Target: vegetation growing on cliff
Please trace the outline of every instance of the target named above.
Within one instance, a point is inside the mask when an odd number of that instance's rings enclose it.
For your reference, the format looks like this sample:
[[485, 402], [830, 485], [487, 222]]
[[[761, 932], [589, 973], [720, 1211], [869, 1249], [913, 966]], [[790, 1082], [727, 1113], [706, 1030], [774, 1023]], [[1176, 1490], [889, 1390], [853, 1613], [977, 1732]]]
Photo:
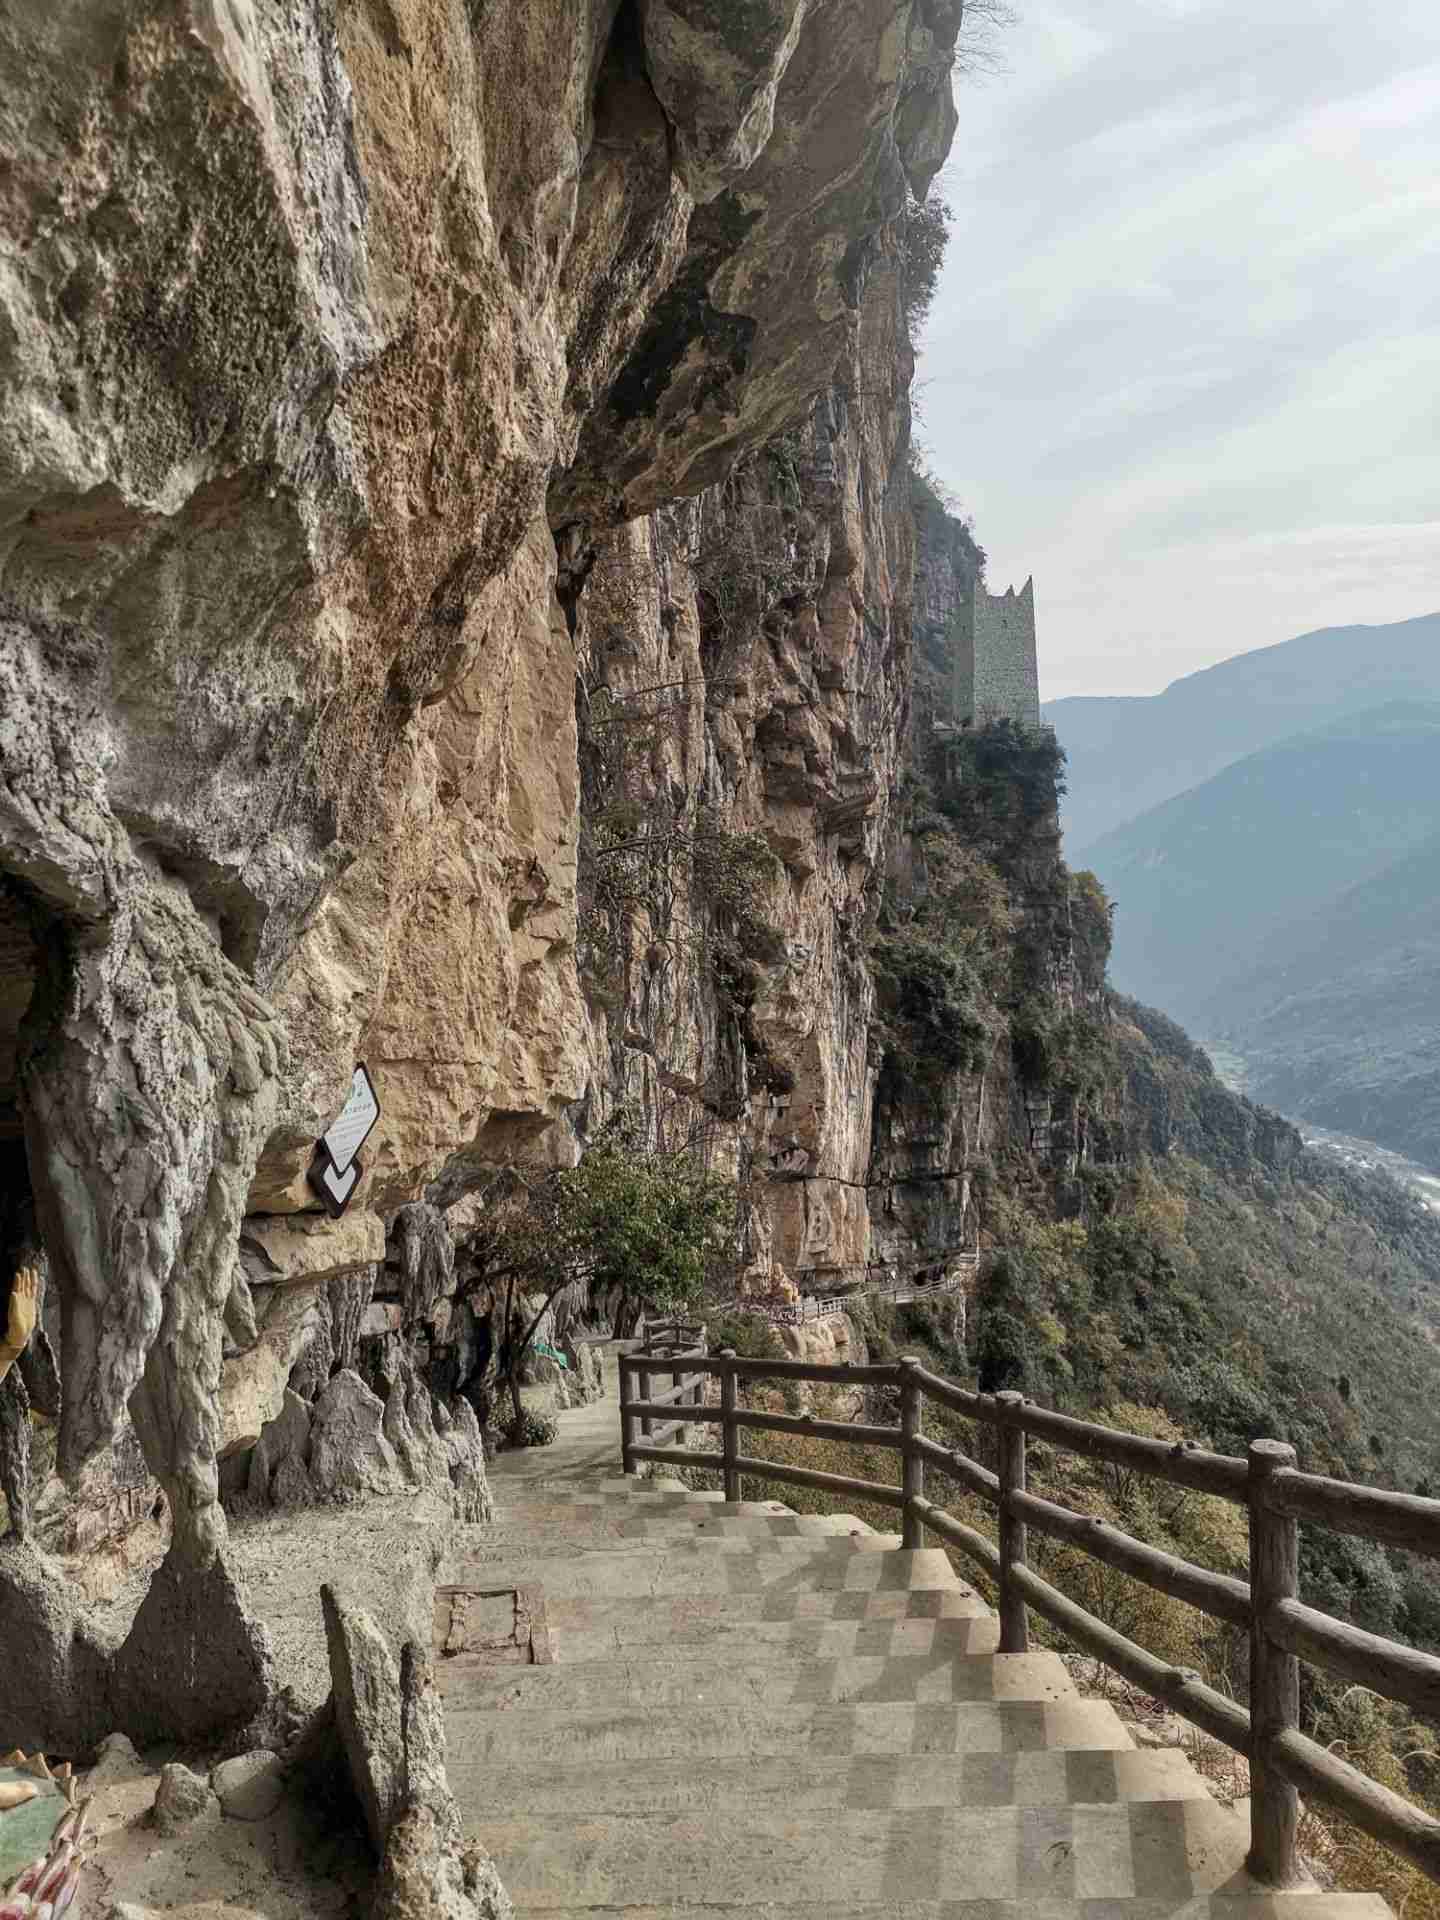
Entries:
[[934, 188], [922, 201], [910, 196], [897, 228], [903, 314], [909, 334], [913, 340], [928, 316], [938, 287], [939, 275], [954, 217], [951, 208]]
[[1009, 893], [997, 871], [936, 822], [914, 836], [912, 857], [923, 880], [912, 891], [891, 893], [869, 950], [879, 1009], [878, 1027], [891, 1073], [936, 1093], [953, 1073], [980, 1070], [993, 1044], [997, 1027], [997, 1003], [1004, 990], [1014, 919]]
[[[1433, 1409], [1440, 1386], [1440, 1223], [1400, 1186], [1309, 1156], [1292, 1126], [1225, 1089], [1204, 1052], [1167, 1018], [1111, 992], [1105, 982], [1113, 910], [1097, 878], [1064, 867], [1055, 815], [1065, 763], [1052, 734], [999, 726], [937, 737], [928, 722], [913, 738], [904, 847], [871, 944], [886, 1062], [881, 1091], [900, 1136], [930, 1110], [945, 1120], [985, 1087], [1021, 1096], [970, 1184], [987, 1251], [962, 1346], [924, 1306], [861, 1315], [871, 1359], [919, 1347], [939, 1371], [988, 1391], [1016, 1387], [1066, 1411], [1158, 1437], [1243, 1453], [1253, 1437], [1290, 1439], [1308, 1469], [1423, 1493], [1440, 1487]], [[1167, 1495], [1130, 1476], [1034, 1445], [1030, 1473], [1039, 1491], [1219, 1572], [1246, 1572], [1242, 1517], [1220, 1501]], [[1242, 1698], [1249, 1680], [1243, 1637], [1076, 1552], [1035, 1538], [1031, 1555], [1041, 1572], [1113, 1626]], [[1440, 1585], [1430, 1564], [1365, 1542], [1306, 1528], [1300, 1570], [1306, 1601], [1375, 1632], [1440, 1647]], [[1394, 1787], [1424, 1801], [1440, 1767], [1435, 1730], [1306, 1668], [1305, 1725]], [[1349, 1885], [1381, 1886], [1411, 1914], [1440, 1912], [1429, 1884], [1341, 1825], [1313, 1823], [1307, 1838]], [[893, 1482], [890, 1456], [788, 1441], [798, 1463]], [[984, 1457], [987, 1437], [937, 1412], [934, 1437]], [[979, 1502], [946, 1488], [947, 1506], [992, 1534], [994, 1520]], [[931, 887], [942, 867], [967, 874], [968, 887]], [[942, 647], [927, 668], [943, 690], [949, 666]]]
[[1102, 986], [1109, 947], [1110, 906], [1092, 874], [1071, 875], [1058, 858], [1057, 796], [1063, 787], [1063, 753], [1049, 729], [1030, 730], [1003, 722], [925, 741], [908, 786], [907, 863], [886, 893], [870, 948], [884, 1066], [892, 1097], [912, 1088], [932, 1101], [954, 1093], [955, 1075], [981, 1073], [999, 1043], [1006, 1043], [1021, 1084], [1081, 1095], [1104, 1084], [1108, 1066], [1101, 1023], [1093, 1004]]

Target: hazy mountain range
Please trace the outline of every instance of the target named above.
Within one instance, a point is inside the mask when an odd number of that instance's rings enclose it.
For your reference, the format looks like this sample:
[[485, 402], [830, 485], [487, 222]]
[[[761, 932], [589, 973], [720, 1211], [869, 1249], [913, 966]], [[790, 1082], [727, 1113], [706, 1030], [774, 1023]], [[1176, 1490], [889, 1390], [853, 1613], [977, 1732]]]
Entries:
[[1387, 627], [1326, 630], [1223, 663], [1146, 700], [1070, 700], [1046, 709], [1071, 757], [1066, 851], [1073, 865], [1093, 867], [1117, 903], [1114, 979], [1121, 988], [1177, 1017], [1201, 1038], [1224, 1042], [1246, 1060], [1251, 1093], [1297, 1118], [1378, 1141], [1440, 1167], [1440, 615]]
[[1146, 697], [1076, 697], [1044, 704], [1043, 713], [1069, 754], [1069, 790], [1064, 815], [1068, 857], [1074, 862], [1099, 837], [1171, 796], [1198, 785], [1243, 756], [1291, 736], [1393, 701], [1440, 699], [1440, 617], [1440, 612], [1398, 624], [1324, 629], [1236, 657], [1174, 682], [1158, 695]]

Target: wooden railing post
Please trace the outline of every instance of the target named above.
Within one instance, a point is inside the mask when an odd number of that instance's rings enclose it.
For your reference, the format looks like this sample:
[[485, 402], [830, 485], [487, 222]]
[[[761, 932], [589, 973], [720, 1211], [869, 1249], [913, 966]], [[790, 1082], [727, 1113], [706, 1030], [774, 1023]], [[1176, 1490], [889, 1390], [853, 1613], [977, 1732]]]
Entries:
[[[698, 1372], [693, 1375], [693, 1388], [690, 1402], [698, 1409], [704, 1409], [704, 1386], [706, 1375]], [[695, 1344], [701, 1355], [708, 1353], [708, 1329], [705, 1323], [701, 1323]]]
[[619, 1357], [619, 1380], [622, 1427], [622, 1470], [628, 1477], [637, 1470], [632, 1448], [641, 1440], [639, 1418], [628, 1411], [629, 1404], [634, 1397], [633, 1389], [635, 1376], [630, 1356], [622, 1353]]
[[[738, 1377], [732, 1364], [727, 1364], [721, 1375], [721, 1407], [724, 1497], [728, 1504], [741, 1500], [741, 1478], [738, 1466], [739, 1448], [739, 1431], [734, 1419], [738, 1402]], [[727, 1363], [733, 1363], [737, 1356], [733, 1349], [722, 1349], [718, 1358]]]
[[902, 1489], [905, 1501], [902, 1524], [902, 1547], [910, 1551], [924, 1546], [924, 1531], [916, 1506], [924, 1491], [924, 1460], [914, 1442], [921, 1436], [923, 1415], [923, 1393], [917, 1376], [920, 1370], [920, 1361], [912, 1356], [904, 1356], [899, 1363], [901, 1372], [900, 1401], [902, 1448]]
[[1277, 1440], [1259, 1439], [1249, 1446], [1250, 1493], [1249, 1506], [1251, 1612], [1250, 1652], [1251, 1776], [1251, 1848], [1246, 1867], [1255, 1878], [1275, 1888], [1288, 1888], [1299, 1881], [1297, 1846], [1298, 1800], [1296, 1790], [1267, 1762], [1271, 1742], [1277, 1735], [1297, 1728], [1299, 1717], [1299, 1661], [1279, 1646], [1265, 1632], [1266, 1615], [1275, 1604], [1298, 1596], [1298, 1523], [1294, 1518], [1275, 1511], [1265, 1504], [1265, 1482], [1278, 1468], [1295, 1466], [1295, 1447]]
[[[1009, 1511], [1007, 1496], [1026, 1491], [1026, 1434], [1013, 1418], [1005, 1420], [998, 1431], [998, 1476], [1000, 1484], [998, 1539], [1000, 1563], [999, 1601], [1000, 1621], [999, 1651], [1003, 1653], [1024, 1653], [1029, 1651], [1028, 1617], [1024, 1599], [1009, 1576], [1013, 1567], [1025, 1567], [1027, 1555], [1026, 1524]], [[998, 1393], [995, 1398], [1004, 1412], [1017, 1415], [1024, 1404], [1024, 1395], [1016, 1391]]]
[[[653, 1377], [650, 1371], [642, 1366], [637, 1371], [640, 1402], [646, 1402], [650, 1400], [653, 1384]], [[641, 1419], [641, 1433], [647, 1443], [651, 1439], [653, 1431], [653, 1417], [645, 1414]]]

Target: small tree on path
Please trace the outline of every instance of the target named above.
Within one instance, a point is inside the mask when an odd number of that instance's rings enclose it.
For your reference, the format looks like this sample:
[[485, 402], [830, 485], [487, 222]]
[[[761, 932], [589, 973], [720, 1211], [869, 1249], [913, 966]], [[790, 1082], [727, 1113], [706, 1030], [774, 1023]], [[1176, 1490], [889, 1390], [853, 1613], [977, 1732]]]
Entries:
[[[727, 1255], [734, 1235], [737, 1197], [734, 1183], [712, 1173], [689, 1151], [649, 1152], [623, 1117], [605, 1128], [575, 1167], [532, 1175], [510, 1170], [492, 1190], [492, 1207], [471, 1240], [470, 1249], [484, 1279], [505, 1297], [500, 1377], [510, 1396], [514, 1431], [522, 1431], [521, 1370], [544, 1316], [563, 1291], [580, 1283], [610, 1296], [621, 1309], [677, 1311], [698, 1298], [705, 1278]], [[539, 1294], [540, 1304], [524, 1322], [519, 1300]]]

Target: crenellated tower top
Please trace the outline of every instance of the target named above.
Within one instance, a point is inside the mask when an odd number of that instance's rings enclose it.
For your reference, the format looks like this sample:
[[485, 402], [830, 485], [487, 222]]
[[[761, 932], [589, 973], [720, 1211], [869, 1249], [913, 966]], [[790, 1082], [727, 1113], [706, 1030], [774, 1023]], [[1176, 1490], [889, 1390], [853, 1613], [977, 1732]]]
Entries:
[[1010, 586], [1003, 595], [993, 595], [977, 582], [959, 613], [955, 654], [955, 718], [960, 725], [985, 724], [1006, 718], [1026, 727], [1039, 726], [1040, 714], [1033, 584], [1033, 576], [1018, 593]]

